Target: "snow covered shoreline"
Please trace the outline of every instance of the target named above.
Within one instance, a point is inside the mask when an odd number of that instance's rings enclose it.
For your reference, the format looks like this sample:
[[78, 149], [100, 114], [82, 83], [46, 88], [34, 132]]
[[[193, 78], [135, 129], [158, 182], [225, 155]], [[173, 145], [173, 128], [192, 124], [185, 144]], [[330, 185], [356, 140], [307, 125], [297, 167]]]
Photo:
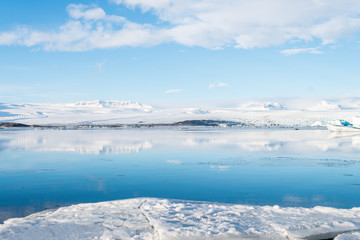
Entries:
[[178, 107], [174, 106], [162, 107], [154, 107], [136, 102], [119, 101], [115, 100], [109, 101], [83, 101], [75, 103], [46, 103], [12, 104], [0, 103], [0, 122], [7, 123], [14, 123], [32, 125], [55, 125], [68, 126], [75, 125], [79, 126], [84, 125], [113, 125], [117, 126], [124, 125], [140, 125], [144, 126], [153, 125], [170, 125], [178, 123], [182, 124], [191, 121], [190, 125], [194, 124], [194, 121], [204, 121], [199, 125], [206, 124], [214, 125], [214, 122], [205, 122], [208, 121], [216, 121], [218, 126], [238, 125], [248, 127], [324, 127], [329, 122], [335, 119], [343, 119], [348, 120], [358, 115], [360, 107], [360, 100], [356, 99], [352, 99], [345, 103], [340, 102], [332, 103], [325, 101], [318, 103], [307, 104], [303, 103], [301, 106], [285, 104], [286, 108], [281, 103], [273, 102], [249, 101], [234, 107], [218, 107], [214, 106], [196, 107]]
[[337, 240], [352, 239], [360, 239], [360, 208], [344, 209], [338, 209], [326, 207], [302, 208], [284, 208], [277, 206], [256, 206], [175, 200], [151, 198], [137, 198], [105, 202], [73, 205], [55, 210], [36, 213], [24, 218], [7, 219], [0, 227], [0, 239], [129, 239], [280, 239], [324, 239], [333, 238]]

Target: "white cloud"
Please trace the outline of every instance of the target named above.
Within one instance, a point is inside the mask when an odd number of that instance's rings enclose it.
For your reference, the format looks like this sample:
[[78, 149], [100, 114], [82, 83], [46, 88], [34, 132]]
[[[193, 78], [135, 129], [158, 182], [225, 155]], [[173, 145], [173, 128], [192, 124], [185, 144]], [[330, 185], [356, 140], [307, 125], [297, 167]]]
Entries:
[[150, 25], [144, 24], [138, 24], [127, 20], [123, 17], [112, 15], [108, 15], [101, 9], [97, 7], [91, 7], [83, 5], [78, 5], [70, 4], [67, 9], [71, 19], [64, 25], [59, 27], [58, 31], [51, 31], [47, 32], [34, 30], [26, 27], [22, 27], [10, 32], [6, 32], [0, 33], [0, 45], [21, 45], [30, 47], [39, 46], [48, 51], [86, 51], [94, 49], [99, 49], [120, 47], [127, 46], [149, 46], [161, 43], [164, 39], [163, 34], [157, 29]]
[[292, 49], [286, 49], [281, 51], [281, 54], [288, 56], [298, 54], [304, 53], [317, 54], [322, 54], [323, 52], [318, 49], [320, 48], [296, 48]]
[[180, 89], [170, 89], [164, 92], [167, 94], [176, 93], [183, 91]]
[[164, 22], [171, 23], [174, 27], [169, 29], [169, 33], [176, 42], [186, 45], [216, 48], [227, 46], [233, 46], [241, 48], [264, 47], [283, 43], [292, 40], [310, 41], [316, 38], [321, 39], [324, 44], [334, 42], [338, 39], [349, 34], [360, 30], [360, 2], [356, 0], [330, 1], [326, 0], [304, 0], [300, 1], [286, 0], [236, 0], [184, 0], [180, 1], [172, 0], [112, 0], [118, 4], [124, 4], [131, 7], [139, 7], [144, 11], [151, 11]]
[[19, 36], [14, 32], [5, 32], [0, 34], [0, 45], [10, 45], [14, 42], [16, 41]]
[[[116, 4], [125, 6], [131, 9], [139, 8], [144, 12], [150, 12], [157, 18], [161, 25], [150, 22], [143, 24], [132, 22], [121, 16], [107, 14], [101, 7], [78, 4], [71, 4], [66, 8], [71, 19], [57, 30], [39, 31], [26, 27], [19, 28], [12, 31], [0, 33], [0, 45], [20, 45], [32, 47], [40, 47], [46, 50], [73, 51], [83, 51], [95, 49], [112, 48], [127, 46], [150, 46], [168, 42], [173, 42], [187, 46], [199, 46], [214, 49], [228, 47], [243, 48], [266, 47], [285, 43], [310, 42], [317, 38], [324, 44], [334, 43], [355, 33], [360, 30], [360, 1], [354, 0], [331, 1], [327, 0], [305, 0], [299, 1], [287, 0], [182, 0], [110, 0]], [[317, 49], [310, 50], [304, 52], [316, 53]], [[297, 51], [291, 50], [289, 55]]]
[[226, 87], [230, 85], [227, 83], [222, 82], [220, 83], [213, 83], [209, 85], [209, 87], [210, 89], [220, 87]]
[[155, 9], [167, 7], [173, 2], [170, 0], [129, 0], [131, 1], [125, 0], [110, 0], [110, 2], [112, 2], [116, 4], [124, 4], [131, 7], [137, 6], [141, 6], [142, 9], [146, 11], [150, 10], [151, 9]]
[[68, 4], [67, 10], [71, 18], [72, 17], [74, 19], [78, 19], [83, 18], [87, 20], [97, 20], [102, 19], [106, 17], [106, 14], [104, 10], [100, 8], [94, 7], [96, 8], [91, 8], [85, 5], [79, 4], [70, 4], [69, 6]]

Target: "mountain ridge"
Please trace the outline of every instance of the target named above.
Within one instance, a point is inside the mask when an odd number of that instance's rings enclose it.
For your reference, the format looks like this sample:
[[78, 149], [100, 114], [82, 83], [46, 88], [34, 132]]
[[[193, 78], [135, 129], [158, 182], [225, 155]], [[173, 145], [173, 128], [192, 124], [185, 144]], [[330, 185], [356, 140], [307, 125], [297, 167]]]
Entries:
[[290, 103], [280, 103], [276, 101], [260, 100], [254, 101], [245, 101], [236, 107], [229, 108], [212, 106], [200, 107], [194, 106], [190, 108], [172, 107], [156, 107], [138, 102], [111, 100], [92, 100], [90, 101], [80, 101], [73, 103], [37, 103], [15, 104], [0, 103], [0, 122], [24, 124], [32, 126], [116, 126], [124, 125], [125, 126], [171, 126], [186, 121], [188, 125], [192, 126], [197, 125], [211, 126], [218, 121], [215, 125], [224, 126], [233, 126], [276, 127], [323, 127], [329, 122], [335, 119], [351, 120], [355, 116], [359, 115], [360, 111], [360, 101], [358, 105], [356, 100], [349, 101], [349, 103], [324, 100], [315, 102], [311, 104], [293, 107]]

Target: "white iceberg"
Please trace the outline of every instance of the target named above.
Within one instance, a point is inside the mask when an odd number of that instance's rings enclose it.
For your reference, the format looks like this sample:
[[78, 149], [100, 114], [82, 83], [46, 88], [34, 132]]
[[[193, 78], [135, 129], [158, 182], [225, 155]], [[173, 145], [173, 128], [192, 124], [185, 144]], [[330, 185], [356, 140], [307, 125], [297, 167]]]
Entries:
[[332, 121], [326, 125], [329, 131], [334, 132], [349, 132], [360, 131], [360, 117], [354, 117], [353, 119], [353, 123], [348, 122], [350, 121], [342, 120], [336, 120]]
[[352, 120], [352, 125], [355, 127], [360, 128], [360, 116], [355, 116], [357, 117], [353, 117]]
[[355, 240], [360, 239], [360, 232], [352, 232], [350, 233], [346, 233], [338, 235], [334, 240]]
[[25, 240], [58, 239], [185, 239], [275, 239], [322, 239], [333, 238], [339, 235], [339, 239], [360, 239], [358, 232], [360, 228], [360, 208], [344, 209], [338, 209], [326, 207], [302, 208], [284, 208], [277, 206], [255, 206], [241, 205], [148, 198], [133, 199], [87, 204], [80, 204], [61, 208], [57, 210], [41, 212], [22, 218], [6, 220], [0, 227], [0, 239], [14, 240], [19, 239]]

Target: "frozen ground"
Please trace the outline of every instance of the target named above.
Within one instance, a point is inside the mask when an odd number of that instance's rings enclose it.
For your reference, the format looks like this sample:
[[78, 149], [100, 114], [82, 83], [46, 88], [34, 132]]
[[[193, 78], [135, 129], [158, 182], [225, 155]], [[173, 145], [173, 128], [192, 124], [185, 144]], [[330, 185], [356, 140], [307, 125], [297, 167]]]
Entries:
[[29, 124], [123, 124], [146, 123], [172, 123], [185, 120], [223, 120], [240, 122], [252, 126], [272, 126], [277, 125], [293, 127], [314, 126], [323, 126], [330, 121], [338, 118], [349, 120], [358, 114], [360, 109], [360, 99], [353, 98], [345, 100], [337, 100], [319, 101], [295, 103], [288, 101], [284, 104], [278, 102], [256, 101], [245, 101], [240, 104], [236, 104], [231, 107], [219, 107], [213, 106], [191, 107], [184, 108], [172, 106], [162, 107], [155, 107], [148, 105], [135, 102], [117, 101], [101, 101], [97, 100], [93, 101], [83, 101], [75, 103], [42, 103], [20, 104], [12, 104], [4, 103], [0, 104], [0, 122], [15, 122]]
[[258, 206], [236, 205], [150, 198], [133, 199], [87, 204], [82, 204], [65, 207], [56, 210], [37, 213], [24, 218], [10, 219], [0, 226], [0, 239], [7, 239], [87, 239], [218, 239], [324, 239], [333, 238], [337, 240], [352, 239], [360, 239], [360, 208], [346, 209], [338, 209], [325, 207], [303, 208], [281, 208], [277, 206]]

